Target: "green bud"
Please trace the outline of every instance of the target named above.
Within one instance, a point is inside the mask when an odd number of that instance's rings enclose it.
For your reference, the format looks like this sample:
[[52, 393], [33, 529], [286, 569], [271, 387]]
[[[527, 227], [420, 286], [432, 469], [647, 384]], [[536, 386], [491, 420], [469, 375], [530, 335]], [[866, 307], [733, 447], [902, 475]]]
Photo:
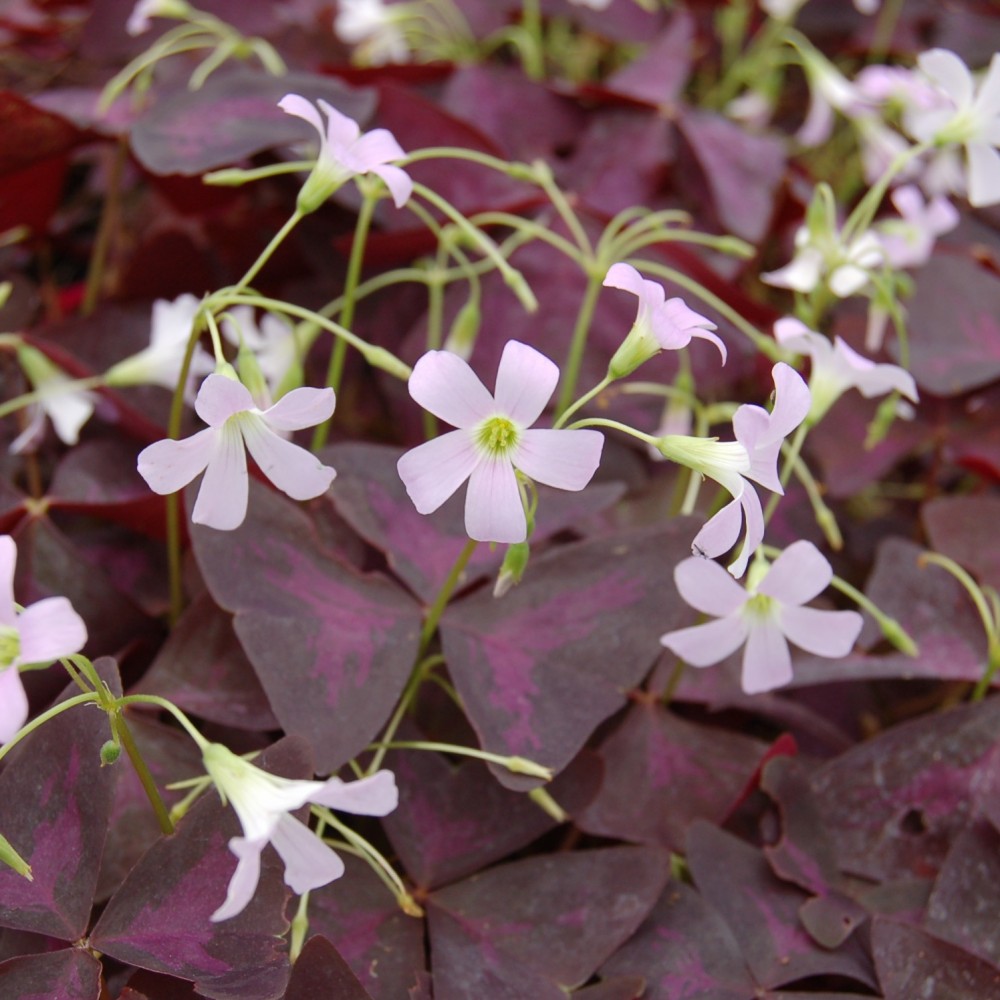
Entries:
[[237, 353], [236, 364], [240, 380], [248, 390], [259, 408], [264, 409], [271, 405], [270, 392], [256, 355], [252, 349], [248, 348], [241, 336], [239, 349]]
[[517, 756], [507, 757], [504, 763], [508, 770], [516, 774], [521, 774], [542, 779], [549, 782], [553, 777], [553, 773], [551, 769], [525, 758]]
[[0, 309], [4, 306], [8, 300], [12, 291], [13, 286], [11, 282], [7, 281], [7, 282], [0, 283]]
[[105, 742], [100, 750], [101, 767], [111, 765], [117, 762], [121, 754], [121, 745], [117, 741], [112, 739]]
[[39, 386], [53, 378], [64, 377], [64, 373], [55, 365], [39, 350], [21, 342], [16, 349], [19, 364], [33, 386]]
[[493, 595], [496, 599], [505, 596], [512, 587], [520, 583], [524, 573], [530, 557], [530, 546], [528, 542], [513, 543], [508, 547], [494, 587]]
[[474, 347], [479, 330], [481, 318], [481, 313], [478, 301], [474, 299], [470, 299], [457, 314], [452, 324], [444, 344], [444, 349], [456, 354], [464, 360], [468, 360]]
[[641, 325], [636, 323], [631, 328], [628, 334], [611, 359], [608, 369], [608, 379], [615, 380], [624, 378], [658, 353], [662, 349], [652, 334], [648, 324]]
[[28, 880], [33, 881], [31, 866], [19, 855], [6, 838], [0, 835], [0, 861]]
[[408, 380], [413, 370], [393, 354], [384, 348], [372, 345], [366, 345], [360, 349], [367, 361], [375, 367], [379, 368], [399, 378], [404, 381]]
[[832, 190], [827, 183], [823, 182], [816, 186], [814, 193], [807, 210], [806, 217], [806, 226], [813, 242], [820, 242], [836, 230], [836, 204]]

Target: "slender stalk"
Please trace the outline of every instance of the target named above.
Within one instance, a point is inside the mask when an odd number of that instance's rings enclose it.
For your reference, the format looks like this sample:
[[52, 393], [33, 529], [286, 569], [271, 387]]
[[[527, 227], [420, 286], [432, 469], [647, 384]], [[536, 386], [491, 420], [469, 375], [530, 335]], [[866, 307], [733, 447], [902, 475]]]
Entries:
[[155, 695], [126, 695], [116, 700], [119, 707], [134, 704], [142, 704], [153, 705], [169, 712], [176, 719], [203, 752], [209, 746], [209, 742], [204, 738], [183, 712], [168, 700]]
[[101, 696], [96, 692], [77, 695], [52, 707], [29, 722], [9, 741], [0, 747], [0, 761], [4, 758], [11, 749], [34, 731], [50, 720], [67, 711], [79, 705], [91, 703], [98, 704]]
[[421, 634], [417, 657], [422, 658], [428, 647], [437, 629], [441, 617], [447, 604], [459, 583], [466, 567], [478, 544], [476, 540], [469, 538], [451, 569], [436, 598], [426, 614]]
[[154, 779], [136, 744], [126, 721], [120, 711], [113, 714], [112, 723], [123, 747], [128, 755], [156, 816], [162, 833], [170, 836], [175, 830], [166, 807], [159, 792]]
[[229, 293], [238, 292], [249, 286], [255, 277], [268, 261], [278, 247], [304, 216], [300, 209], [296, 208], [292, 215], [286, 221], [281, 228], [272, 238], [256, 260], [235, 286], [224, 291]]
[[96, 307], [105, 275], [109, 246], [118, 221], [121, 198], [121, 183], [124, 165], [128, 154], [128, 144], [122, 139], [117, 144], [112, 154], [107, 183], [107, 196], [104, 201], [87, 274], [84, 296], [81, 311], [84, 316], [89, 316]]
[[553, 425], [553, 429], [557, 429], [565, 425], [568, 419], [576, 412], [592, 399], [598, 395], [614, 381], [610, 376], [606, 376], [590, 390], [579, 398], [564, 411], [557, 419]]
[[419, 741], [401, 741], [379, 742], [377, 747], [387, 749], [415, 749], [448, 753], [478, 759], [504, 767], [513, 773], [529, 775], [548, 781], [553, 777], [551, 769], [519, 756], [504, 756], [477, 748], [439, 742], [417, 740]]
[[588, 277], [588, 283], [577, 316], [568, 353], [563, 368], [560, 390], [556, 410], [557, 420], [570, 405], [574, 395], [589, 331], [597, 298], [602, 287], [602, 277], [592, 272]]

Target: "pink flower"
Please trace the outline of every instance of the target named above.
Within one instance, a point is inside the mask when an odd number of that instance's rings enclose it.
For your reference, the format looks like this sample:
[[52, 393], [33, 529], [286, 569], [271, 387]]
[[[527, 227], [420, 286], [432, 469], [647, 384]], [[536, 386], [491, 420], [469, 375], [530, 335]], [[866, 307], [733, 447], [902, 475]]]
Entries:
[[46, 598], [20, 611], [16, 607], [13, 595], [13, 580], [17, 554], [15, 541], [9, 536], [3, 534], [0, 538], [0, 744], [8, 742], [24, 724], [28, 715], [28, 705], [18, 667], [31, 664], [44, 664], [80, 651], [87, 640], [86, 626], [65, 597]]
[[336, 472], [321, 463], [312, 453], [284, 439], [280, 434], [303, 429], [327, 420], [333, 413], [335, 401], [333, 389], [302, 388], [291, 391], [263, 412], [256, 407], [248, 390], [239, 381], [215, 373], [206, 378], [197, 396], [195, 410], [209, 427], [184, 440], [162, 440], [147, 447], [138, 455], [138, 470], [153, 491], [162, 495], [176, 492], [204, 471], [205, 475], [192, 515], [192, 521], [222, 530], [236, 529], [245, 519], [248, 499], [248, 477], [245, 449], [249, 451], [272, 484], [295, 500], [309, 500], [326, 492]]
[[313, 104], [297, 94], [287, 94], [278, 104], [287, 113], [303, 119], [313, 125], [320, 137], [320, 151], [315, 168], [300, 193], [299, 202], [303, 211], [312, 211], [345, 182], [355, 176], [373, 173], [380, 177], [390, 192], [397, 209], [406, 204], [412, 192], [412, 181], [405, 171], [389, 163], [406, 155], [390, 132], [385, 129], [376, 129], [362, 135], [356, 122], [321, 99], [316, 102], [327, 118], [326, 126]]
[[583, 489], [597, 470], [603, 445], [603, 434], [590, 430], [527, 429], [539, 418], [560, 377], [557, 366], [537, 350], [512, 340], [504, 348], [497, 375], [495, 396], [490, 394], [466, 362], [452, 353], [431, 350], [416, 363], [408, 385], [413, 399], [436, 416], [459, 429], [444, 434], [404, 454], [398, 463], [398, 472], [415, 507], [422, 515], [432, 513], [468, 479], [465, 513], [466, 530], [473, 540], [518, 543], [527, 538], [526, 518], [516, 471], [549, 486], [575, 491]]
[[895, 190], [890, 197], [899, 214], [899, 218], [882, 220], [878, 225], [878, 235], [884, 251], [886, 262], [894, 269], [923, 267], [929, 260], [937, 237], [954, 229], [958, 224], [960, 218], [957, 209], [944, 197], [939, 195], [926, 202], [916, 185], [906, 185]]
[[299, 895], [327, 884], [343, 875], [344, 865], [335, 852], [290, 813], [309, 802], [356, 814], [384, 816], [396, 809], [398, 796], [392, 771], [380, 771], [368, 777], [347, 784], [334, 776], [325, 782], [283, 778], [266, 772], [217, 743], [207, 743], [202, 747], [204, 764], [223, 801], [231, 804], [240, 821], [244, 836], [230, 839], [229, 848], [239, 861], [230, 882], [225, 901], [211, 916], [213, 923], [239, 915], [252, 898], [259, 880], [261, 852], [268, 843], [272, 844], [285, 863], [284, 881]]
[[708, 340], [718, 348], [724, 365], [726, 358], [726, 346], [712, 331], [717, 325], [693, 311], [677, 296], [666, 301], [664, 289], [660, 284], [643, 278], [635, 268], [626, 263], [619, 262], [611, 266], [603, 282], [605, 286], [626, 290], [639, 299], [637, 315], [630, 333], [613, 357], [609, 366], [609, 374], [614, 378], [623, 378], [661, 350], [677, 350], [688, 346], [693, 337]]
[[811, 357], [811, 371], [809, 384], [812, 400], [807, 420], [812, 424], [817, 423], [842, 394], [855, 387], [866, 399], [896, 391], [916, 403], [918, 399], [917, 389], [913, 377], [898, 365], [878, 364], [860, 355], [838, 336], [831, 345], [829, 338], [808, 329], [799, 319], [785, 318], [776, 322], [774, 328], [775, 338], [784, 349]]
[[757, 581], [752, 570], [745, 590], [715, 563], [697, 558], [686, 559], [675, 568], [675, 581], [682, 598], [698, 611], [717, 617], [715, 621], [666, 633], [660, 642], [689, 664], [700, 668], [723, 660], [745, 644], [741, 685], [747, 695], [767, 691], [788, 683], [793, 678], [788, 641], [815, 655], [834, 658], [845, 656], [851, 650], [864, 622], [856, 611], [829, 611], [802, 607], [827, 587], [833, 577], [830, 565], [811, 542], [799, 541], [788, 547]]

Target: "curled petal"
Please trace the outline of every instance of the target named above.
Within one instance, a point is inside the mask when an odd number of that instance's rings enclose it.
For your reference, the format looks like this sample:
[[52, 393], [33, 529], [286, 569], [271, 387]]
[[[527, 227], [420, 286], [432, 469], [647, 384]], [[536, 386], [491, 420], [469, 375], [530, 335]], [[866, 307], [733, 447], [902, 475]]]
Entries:
[[207, 467], [192, 515], [192, 522], [223, 530], [234, 530], [245, 520], [248, 501], [248, 477], [244, 444], [238, 427], [233, 424], [228, 424], [215, 432], [216, 438], [216, 451]]
[[444, 351], [430, 351], [421, 357], [414, 367], [408, 383], [409, 394], [418, 404], [449, 424], [461, 428], [471, 427], [495, 413], [496, 407], [493, 398], [467, 363], [455, 354]]
[[301, 501], [312, 499], [325, 493], [336, 475], [334, 468], [323, 465], [313, 453], [280, 437], [259, 417], [248, 415], [241, 421], [241, 430], [248, 449], [261, 470], [274, 485], [293, 499]]
[[329, 153], [339, 159], [342, 153], [357, 141], [361, 133], [360, 127], [356, 121], [338, 110], [323, 99], [318, 99], [317, 104], [327, 118], [325, 129], [320, 129], [325, 135], [329, 148]]
[[754, 622], [750, 627], [743, 659], [742, 688], [746, 694], [762, 693], [787, 684], [792, 678], [791, 658], [786, 639], [776, 621], [767, 618]]
[[389, 190], [396, 208], [402, 208], [408, 201], [413, 191], [413, 181], [403, 168], [392, 165], [381, 165], [371, 168], [371, 172], [380, 177], [386, 185]]
[[398, 803], [398, 794], [394, 774], [387, 770], [381, 770], [370, 776], [355, 781], [344, 782], [337, 778], [330, 778], [319, 791], [309, 797], [312, 802], [355, 814], [381, 816], [387, 815], [395, 809]]
[[748, 626], [742, 616], [736, 614], [711, 622], [666, 633], [661, 637], [660, 642], [687, 663], [696, 667], [708, 666], [719, 662], [737, 650], [747, 640]]
[[726, 571], [715, 562], [705, 558], [693, 557], [682, 561], [674, 568], [674, 581], [683, 600], [697, 611], [719, 617], [728, 616], [743, 606], [748, 601], [748, 593]]
[[523, 432], [512, 460], [515, 467], [537, 482], [562, 489], [576, 491], [583, 489], [591, 480], [600, 462], [604, 439], [600, 432], [585, 429], [575, 430], [563, 430], [532, 429]]
[[832, 611], [803, 607], [784, 607], [779, 611], [779, 624], [787, 639], [797, 646], [816, 655], [834, 658], [846, 656], [851, 651], [863, 625], [863, 617], [856, 611]]
[[524, 542], [527, 535], [526, 518], [513, 466], [509, 460], [499, 458], [482, 460], [471, 473], [466, 499], [465, 516], [466, 529], [471, 539], [506, 543]]
[[[700, 555], [710, 558], [718, 557], [731, 549], [738, 539], [743, 522], [742, 508], [738, 497], [718, 511], [699, 531], [692, 542], [692, 549]], [[744, 492], [750, 488], [745, 486]]]
[[87, 641], [87, 628], [66, 597], [54, 597], [44, 599], [26, 608], [18, 618], [17, 625], [20, 635], [20, 653], [17, 661], [24, 664], [45, 663], [79, 652]]
[[480, 460], [470, 432], [466, 430], [456, 430], [437, 437], [404, 454], [397, 463], [397, 470], [411, 500], [419, 513], [428, 514], [438, 509], [469, 477]]
[[559, 369], [550, 359], [533, 348], [517, 341], [509, 341], [504, 348], [498, 369], [495, 394], [496, 408], [522, 427], [529, 427], [539, 418], [555, 389], [559, 376]]
[[298, 895], [327, 884], [342, 876], [345, 870], [343, 862], [336, 853], [307, 827], [290, 815], [282, 813], [269, 839], [285, 864], [284, 881]]
[[237, 836], [229, 841], [229, 849], [238, 859], [238, 864], [229, 884], [225, 901], [210, 917], [211, 922], [219, 922], [236, 916], [243, 911], [253, 897], [259, 880], [260, 868], [260, 856], [267, 840], [250, 840]]
[[319, 134], [323, 145], [326, 145], [326, 131], [321, 117], [315, 106], [309, 101], [297, 94], [287, 94], [278, 103], [279, 107], [288, 114], [301, 118], [311, 124]]
[[214, 428], [206, 428], [189, 438], [178, 441], [167, 439], [155, 443], [145, 448], [138, 456], [138, 472], [156, 494], [165, 495], [176, 492], [185, 486], [204, 470], [212, 459], [218, 444], [219, 431]]
[[774, 598], [786, 605], [801, 605], [813, 599], [829, 585], [833, 575], [830, 563], [811, 542], [801, 540], [790, 545], [776, 558], [757, 588], [758, 592]]
[[23, 684], [16, 666], [12, 666], [0, 671], [0, 745], [7, 743], [17, 733], [27, 720], [29, 707]]
[[360, 167], [359, 172], [365, 172], [379, 166], [404, 157], [405, 153], [391, 132], [383, 128], [379, 128], [366, 133], [354, 142], [351, 149], [352, 157], [357, 160]]
[[739, 499], [746, 525], [746, 531], [743, 544], [737, 557], [727, 570], [737, 579], [745, 573], [750, 557], [763, 541], [765, 529], [763, 513], [759, 498], [753, 488], [748, 486]]

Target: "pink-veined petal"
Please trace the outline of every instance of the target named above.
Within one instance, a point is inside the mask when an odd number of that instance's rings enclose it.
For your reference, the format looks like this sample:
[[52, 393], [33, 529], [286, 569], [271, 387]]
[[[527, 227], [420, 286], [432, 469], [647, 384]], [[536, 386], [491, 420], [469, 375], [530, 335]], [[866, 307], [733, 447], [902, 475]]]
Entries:
[[961, 58], [953, 52], [943, 49], [932, 49], [921, 54], [917, 59], [920, 70], [927, 76], [954, 101], [958, 108], [962, 108], [970, 104], [973, 96], [974, 84], [970, 71]]
[[701, 557], [693, 557], [681, 561], [674, 569], [674, 581], [683, 600], [697, 611], [717, 617], [725, 617], [735, 612], [747, 602], [748, 595], [745, 589], [733, 579], [729, 573], [715, 562]]
[[371, 168], [371, 172], [380, 177], [386, 185], [389, 190], [396, 208], [402, 208], [408, 201], [413, 191], [413, 181], [403, 168], [392, 165], [380, 165]]
[[192, 515], [192, 522], [223, 530], [234, 530], [245, 520], [248, 501], [248, 476], [243, 438], [238, 427], [234, 424], [228, 424], [217, 431], [217, 447], [206, 469]]
[[305, 825], [288, 814], [282, 814], [271, 834], [270, 841], [285, 864], [284, 881], [298, 895], [327, 884], [342, 876], [345, 870], [343, 862], [336, 853]]
[[833, 576], [832, 569], [828, 561], [811, 542], [800, 540], [788, 546], [775, 560], [757, 587], [757, 591], [790, 606], [805, 604], [827, 588]]
[[261, 418], [271, 427], [278, 431], [288, 432], [300, 430], [314, 426], [328, 420], [333, 414], [336, 402], [333, 388], [320, 389], [304, 387], [291, 390], [276, 403], [261, 414]]
[[19, 672], [15, 666], [0, 670], [0, 745], [7, 743], [17, 733], [27, 720], [29, 708], [27, 698]]
[[428, 514], [439, 508], [469, 477], [481, 458], [475, 446], [471, 433], [467, 430], [456, 430], [442, 435], [407, 452], [398, 460], [397, 471], [411, 500], [419, 513]]
[[515, 543], [525, 541], [527, 534], [526, 519], [513, 466], [507, 458], [485, 458], [473, 470], [470, 477], [465, 509], [465, 525], [470, 538], [480, 541], [489, 541], [503, 543]]
[[393, 772], [386, 770], [381, 770], [372, 775], [350, 782], [344, 782], [335, 777], [328, 780], [321, 789], [310, 796], [311, 802], [354, 814], [380, 816], [387, 815], [398, 806], [398, 793]]
[[968, 142], [965, 147], [968, 160], [968, 201], [974, 207], [986, 207], [1000, 202], [1000, 152], [983, 142]]
[[521, 427], [529, 427], [539, 418], [555, 389], [559, 376], [559, 369], [549, 358], [525, 344], [512, 340], [505, 345], [497, 372], [495, 398], [497, 409]]
[[301, 118], [311, 124], [319, 134], [322, 145], [326, 146], [326, 130], [322, 119], [316, 107], [308, 100], [297, 94], [287, 94], [278, 103], [279, 107], [288, 114]]
[[213, 457], [217, 448], [220, 430], [209, 427], [186, 439], [178, 440], [165, 439], [148, 446], [139, 453], [137, 463], [138, 471], [154, 493], [165, 495], [176, 492], [188, 484], [206, 468]]
[[496, 413], [496, 405], [493, 398], [468, 364], [456, 354], [444, 351], [430, 351], [421, 357], [414, 367], [408, 383], [409, 394], [418, 404], [439, 418], [458, 428], [471, 427]]
[[718, 663], [737, 650], [747, 640], [748, 626], [741, 615], [733, 615], [710, 622], [669, 632], [660, 637], [660, 642], [691, 666], [703, 667]]
[[512, 460], [515, 467], [537, 482], [565, 490], [576, 491], [583, 489], [590, 481], [599, 466], [604, 440], [603, 434], [597, 431], [584, 429], [572, 430], [533, 429], [522, 433]]
[[835, 343], [835, 350], [845, 364], [842, 370], [848, 374], [849, 382], [867, 399], [895, 390], [915, 403], [918, 398], [917, 387], [912, 376], [901, 367], [890, 364], [877, 364], [855, 352], [846, 342], [837, 336]]
[[238, 381], [214, 373], [207, 376], [200, 388], [196, 399], [195, 408], [200, 418], [211, 427], [217, 428], [222, 426], [231, 416], [242, 411], [255, 409], [255, 405], [250, 392]]
[[761, 693], [787, 684], [792, 678], [791, 656], [786, 640], [775, 620], [767, 618], [755, 621], [750, 625], [744, 654], [741, 680], [743, 691], [747, 694]]
[[0, 540], [0, 626], [15, 626], [17, 617], [14, 605], [13, 588], [13, 581], [17, 556], [16, 543], [9, 535], [1, 535]]
[[821, 656], [835, 658], [846, 656], [851, 652], [863, 626], [863, 618], [858, 612], [850, 610], [836, 611], [803, 607], [785, 607], [780, 608], [779, 617], [780, 627], [789, 641], [806, 651]]
[[272, 430], [262, 418], [249, 414], [241, 419], [240, 427], [248, 450], [263, 473], [276, 487], [294, 500], [302, 501], [312, 499], [325, 493], [337, 474], [332, 467], [325, 466], [313, 453], [281, 437]]
[[18, 661], [23, 664], [47, 663], [80, 651], [86, 643], [87, 637], [86, 625], [66, 597], [50, 597], [31, 605], [18, 616], [17, 626], [20, 636], [20, 650]]
[[234, 837], [229, 842], [229, 849], [238, 859], [238, 864], [229, 884], [225, 901], [210, 917], [211, 922], [219, 922], [237, 916], [251, 901], [258, 885], [260, 872], [260, 856], [267, 840], [251, 840], [241, 837]]

